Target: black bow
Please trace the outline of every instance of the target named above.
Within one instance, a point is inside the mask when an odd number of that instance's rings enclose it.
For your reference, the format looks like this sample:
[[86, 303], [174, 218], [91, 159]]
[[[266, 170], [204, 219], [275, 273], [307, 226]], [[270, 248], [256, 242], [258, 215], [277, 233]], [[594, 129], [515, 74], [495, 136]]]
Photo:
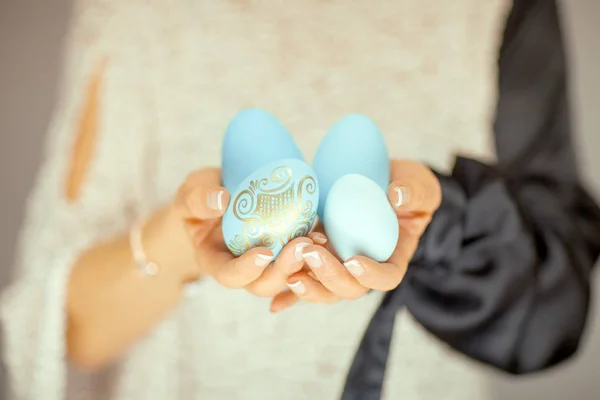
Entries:
[[443, 188], [443, 202], [423, 237], [403, 282], [397, 289], [386, 294], [367, 329], [349, 372], [342, 400], [380, 400], [394, 322], [398, 311], [404, 307], [430, 332], [457, 350], [475, 359], [509, 373], [522, 374], [551, 367], [571, 356], [577, 349], [586, 323], [590, 293], [589, 280], [593, 266], [600, 253], [600, 209], [583, 188], [578, 177], [570, 133], [565, 60], [557, 9], [554, 1], [540, 0], [515, 1], [507, 22], [499, 60], [499, 98], [495, 126], [498, 165], [493, 167], [465, 158], [458, 158], [451, 177], [438, 175]]

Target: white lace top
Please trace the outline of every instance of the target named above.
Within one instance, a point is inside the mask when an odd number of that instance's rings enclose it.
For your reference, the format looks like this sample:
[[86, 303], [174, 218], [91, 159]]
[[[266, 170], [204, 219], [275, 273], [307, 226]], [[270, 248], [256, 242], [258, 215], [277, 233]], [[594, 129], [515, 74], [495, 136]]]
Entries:
[[[169, 199], [190, 170], [220, 163], [220, 139], [231, 117], [243, 107], [261, 107], [277, 115], [290, 130], [309, 161], [326, 130], [343, 114], [361, 112], [375, 119], [386, 136], [392, 156], [420, 159], [444, 171], [457, 151], [488, 159], [493, 156], [491, 130], [496, 94], [496, 61], [508, 0], [354, 0], [306, 0], [295, 2], [260, 0], [130, 0], [78, 0], [69, 35], [62, 89], [50, 131], [46, 158], [30, 200], [28, 216], [23, 230], [16, 281], [4, 295], [1, 314], [6, 335], [6, 355], [12, 383], [20, 399], [131, 400], [339, 399], [346, 373], [362, 334], [380, 299], [376, 293], [357, 301], [328, 305], [300, 304], [276, 316], [268, 312], [269, 300], [222, 288], [212, 281], [203, 282], [195, 297], [187, 298], [144, 339], [105, 371], [86, 375], [66, 366], [64, 293], [71, 266], [79, 251], [128, 228], [137, 215], [148, 212]], [[454, 352], [424, 331], [407, 313], [399, 313], [385, 386], [386, 399], [443, 399], [482, 400], [488, 398], [482, 368]], [[100, 127], [92, 162], [80, 199], [74, 204], [66, 203], [63, 190], [86, 85], [100, 59], [107, 58], [100, 108]]]

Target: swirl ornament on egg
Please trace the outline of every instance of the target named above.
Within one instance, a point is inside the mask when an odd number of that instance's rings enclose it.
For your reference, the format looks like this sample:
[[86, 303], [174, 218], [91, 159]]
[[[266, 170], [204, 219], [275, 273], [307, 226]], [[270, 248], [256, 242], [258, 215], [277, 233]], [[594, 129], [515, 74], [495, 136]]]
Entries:
[[223, 219], [223, 232], [227, 246], [234, 255], [238, 256], [255, 247], [266, 247], [272, 250], [275, 255], [290, 241], [298, 237], [305, 236], [309, 233], [315, 220], [318, 203], [318, 185], [312, 168], [300, 160], [290, 159], [272, 163], [256, 171], [241, 184], [232, 196], [233, 199]]

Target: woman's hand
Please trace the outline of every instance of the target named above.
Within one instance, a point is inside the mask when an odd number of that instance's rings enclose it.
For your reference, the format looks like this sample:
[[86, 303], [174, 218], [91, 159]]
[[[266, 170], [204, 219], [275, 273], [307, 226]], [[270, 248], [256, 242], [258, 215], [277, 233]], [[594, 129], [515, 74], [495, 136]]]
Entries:
[[270, 298], [286, 289], [289, 276], [301, 270], [304, 265], [302, 248], [312, 245], [313, 241], [308, 238], [297, 238], [286, 245], [272, 265], [273, 254], [268, 248], [253, 248], [239, 257], [234, 257], [224, 244], [221, 228], [221, 218], [230, 200], [230, 196], [226, 189], [220, 186], [221, 179], [220, 170], [215, 168], [201, 170], [191, 174], [179, 189], [172, 212], [173, 217], [181, 222], [191, 241], [195, 261], [189, 273], [189, 281], [204, 276], [211, 276], [225, 287], [238, 289], [243, 288], [255, 295]]
[[252, 249], [239, 258], [233, 257], [224, 244], [220, 227], [221, 217], [229, 201], [229, 194], [220, 185], [220, 171], [216, 169], [205, 169], [192, 174], [180, 188], [174, 202], [154, 213], [144, 225], [142, 243], [148, 259], [160, 266], [159, 274], [150, 278], [139, 274], [133, 259], [128, 234], [123, 234], [93, 246], [81, 254], [73, 267], [69, 282], [67, 298], [67, 346], [69, 358], [80, 368], [92, 370], [102, 367], [119, 356], [151, 329], [180, 301], [184, 283], [194, 281], [204, 276], [212, 276], [223, 285], [232, 288], [243, 288], [256, 295], [271, 298], [285, 289], [288, 277], [301, 269], [304, 264], [301, 247], [314, 243], [308, 238], [300, 238], [291, 242], [281, 252], [276, 262], [272, 263], [273, 253], [265, 248]]
[[[306, 247], [303, 252], [303, 256], [310, 269], [299, 272], [291, 276], [287, 281], [291, 291], [279, 294], [272, 300], [271, 311], [277, 312], [294, 305], [298, 299], [310, 302], [325, 303], [333, 303], [342, 299], [351, 300], [360, 298], [371, 289], [382, 291], [394, 290], [403, 279], [409, 263], [418, 245], [420, 238], [441, 202], [441, 190], [439, 182], [431, 170], [420, 163], [403, 160], [393, 160], [391, 164], [392, 181], [388, 190], [388, 197], [397, 214], [400, 230], [399, 240], [395, 250], [387, 263], [379, 263], [362, 256], [353, 257], [343, 262], [336, 257], [333, 249], [328, 246], [312, 245]], [[314, 233], [310, 235], [316, 243], [325, 243], [326, 237], [321, 233]]]

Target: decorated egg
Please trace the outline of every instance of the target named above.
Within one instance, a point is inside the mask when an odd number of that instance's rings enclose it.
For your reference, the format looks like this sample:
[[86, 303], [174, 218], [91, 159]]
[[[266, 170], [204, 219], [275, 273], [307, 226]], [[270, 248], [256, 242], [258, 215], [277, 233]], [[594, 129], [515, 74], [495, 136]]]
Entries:
[[231, 201], [222, 219], [222, 230], [225, 244], [234, 255], [238, 256], [255, 247], [268, 247], [276, 257], [283, 247], [290, 241], [298, 237], [308, 235], [313, 225], [319, 200], [319, 190], [316, 176], [312, 168], [303, 161], [295, 158], [289, 158], [272, 162], [257, 169], [244, 179], [231, 193]]
[[344, 261], [351, 257], [358, 255], [366, 256], [376, 261], [381, 262], [388, 260], [394, 251], [399, 237], [399, 226], [395, 212], [388, 200], [387, 195], [375, 181], [359, 174], [348, 174], [337, 180], [330, 190], [324, 213], [324, 226], [330, 242], [340, 258]]
[[226, 131], [222, 147], [222, 176], [223, 186], [231, 192], [235, 190], [250, 174], [267, 164], [282, 159], [296, 159], [304, 161], [302, 154], [287, 130], [272, 114], [260, 109], [246, 109], [237, 114], [230, 123]]
[[320, 218], [324, 218], [324, 211], [330, 190], [339, 178], [345, 175], [354, 173], [362, 175], [374, 181], [385, 192], [390, 182], [390, 162], [386, 144], [383, 137], [376, 124], [369, 118], [360, 114], [353, 114], [344, 117], [333, 125], [320, 144], [313, 161], [313, 167], [319, 179], [320, 199], [318, 214]]

